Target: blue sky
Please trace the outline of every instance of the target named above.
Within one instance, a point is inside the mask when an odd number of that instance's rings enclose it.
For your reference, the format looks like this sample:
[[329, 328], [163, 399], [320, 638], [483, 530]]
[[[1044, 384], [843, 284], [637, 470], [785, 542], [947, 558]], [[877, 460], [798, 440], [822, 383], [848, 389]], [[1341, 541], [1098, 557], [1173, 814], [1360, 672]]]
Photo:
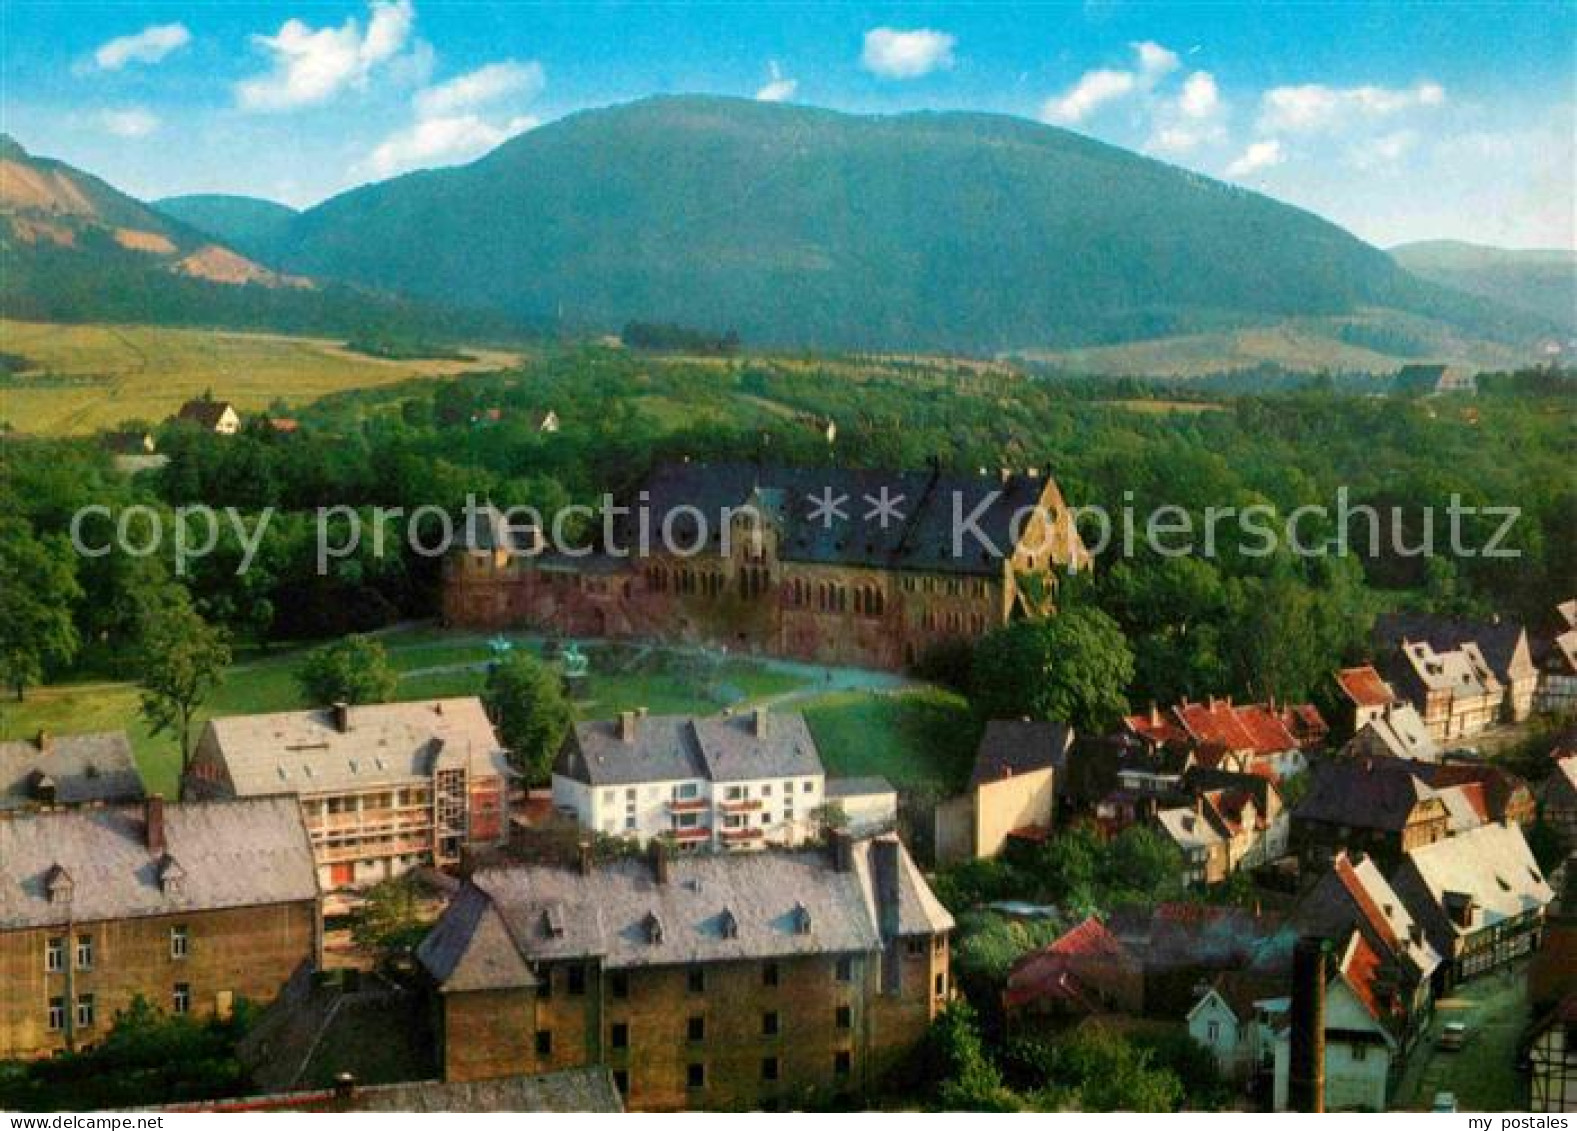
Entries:
[[787, 100], [857, 112], [963, 109], [1009, 113], [1075, 130], [1308, 207], [1381, 244], [1444, 236], [1512, 246], [1573, 246], [1574, 88], [1577, 84], [1577, 4], [1511, 3], [1262, 3], [862, 4], [473, 3], [436, 0], [104, 5], [5, 0], [3, 7], [3, 127], [31, 150], [73, 162], [142, 197], [200, 191], [251, 193], [304, 206], [355, 185], [415, 168], [468, 161], [510, 136], [573, 111], [659, 93], [702, 92]]

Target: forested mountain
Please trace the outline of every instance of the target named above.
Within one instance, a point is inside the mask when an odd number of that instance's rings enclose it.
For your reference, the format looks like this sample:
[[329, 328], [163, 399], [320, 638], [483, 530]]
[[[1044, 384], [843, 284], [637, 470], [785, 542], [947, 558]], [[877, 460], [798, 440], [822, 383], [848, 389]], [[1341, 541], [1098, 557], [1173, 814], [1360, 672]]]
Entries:
[[1513, 250], [1448, 240], [1415, 242], [1390, 249], [1394, 260], [1420, 277], [1555, 321], [1569, 333], [1577, 329], [1577, 251], [1556, 249], [1540, 250]]
[[278, 262], [290, 269], [459, 302], [491, 302], [519, 315], [555, 319], [568, 328], [610, 330], [634, 320], [737, 331], [747, 344], [986, 351], [1121, 341], [1376, 308], [1428, 315], [1482, 336], [1523, 339], [1548, 329], [1539, 321], [1416, 279], [1381, 251], [1302, 209], [1062, 130], [999, 115], [924, 112], [876, 118], [716, 97], [663, 97], [573, 115], [522, 135], [468, 166], [415, 173], [349, 192], [303, 213], [290, 224]]
[[455, 314], [436, 307], [266, 267], [214, 237], [124, 194], [98, 178], [62, 162], [30, 154], [12, 138], [0, 134], [0, 315], [40, 321], [140, 323], [255, 328], [354, 335], [515, 333], [514, 321], [480, 313]]
[[297, 211], [291, 207], [261, 198], [222, 194], [194, 194], [164, 198], [152, 203], [157, 210], [212, 236], [250, 256], [265, 262], [269, 260]]

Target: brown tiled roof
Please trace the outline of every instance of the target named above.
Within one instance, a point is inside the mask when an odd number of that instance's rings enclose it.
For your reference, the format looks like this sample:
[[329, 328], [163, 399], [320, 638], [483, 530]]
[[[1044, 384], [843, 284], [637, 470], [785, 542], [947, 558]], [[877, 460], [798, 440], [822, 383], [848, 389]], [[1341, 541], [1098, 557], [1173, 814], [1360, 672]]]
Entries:
[[1519, 776], [1492, 762], [1447, 761], [1436, 763], [1410, 763], [1406, 767], [1421, 780], [1436, 789], [1467, 784], [1480, 784], [1488, 818], [1494, 821], [1506, 820], [1510, 810], [1531, 801], [1531, 792], [1526, 782]]

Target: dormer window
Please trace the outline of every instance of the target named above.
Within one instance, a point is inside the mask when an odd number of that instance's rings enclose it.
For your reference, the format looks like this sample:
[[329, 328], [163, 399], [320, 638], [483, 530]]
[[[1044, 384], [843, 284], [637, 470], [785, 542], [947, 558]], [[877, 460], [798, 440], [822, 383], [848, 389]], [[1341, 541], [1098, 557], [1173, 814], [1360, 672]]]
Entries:
[[51, 904], [69, 904], [72, 900], [74, 889], [74, 882], [69, 873], [61, 866], [57, 864], [52, 866], [46, 875], [45, 886], [47, 897]]
[[166, 853], [160, 860], [157, 870], [157, 878], [162, 893], [167, 896], [176, 896], [183, 893], [185, 875], [184, 870], [171, 854]]
[[647, 941], [650, 945], [661, 945], [664, 939], [664, 931], [662, 922], [655, 912], [648, 912], [643, 922], [643, 926]]
[[721, 936], [726, 939], [736, 939], [738, 935], [738, 924], [735, 916], [730, 909], [725, 908], [719, 918], [719, 928]]
[[793, 921], [795, 933], [801, 935], [810, 935], [812, 928], [812, 920], [810, 912], [803, 903], [796, 903], [793, 913]]
[[544, 934], [549, 938], [556, 939], [563, 938], [565, 934], [565, 926], [561, 907], [554, 905], [545, 909], [542, 918]]

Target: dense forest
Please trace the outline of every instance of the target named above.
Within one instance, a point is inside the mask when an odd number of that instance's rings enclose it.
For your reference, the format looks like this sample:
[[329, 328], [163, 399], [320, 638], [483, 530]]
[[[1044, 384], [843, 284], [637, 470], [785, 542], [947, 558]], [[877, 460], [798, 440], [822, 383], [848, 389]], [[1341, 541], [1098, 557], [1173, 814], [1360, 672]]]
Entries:
[[[435, 612], [439, 562], [410, 551], [396, 523], [380, 557], [371, 544], [317, 572], [315, 508], [444, 507], [458, 514], [468, 497], [552, 509], [632, 490], [656, 460], [679, 458], [918, 468], [933, 458], [956, 470], [1036, 467], [1057, 477], [1070, 504], [1139, 514], [1170, 504], [1202, 518], [1206, 508], [1264, 506], [1281, 518], [1308, 504], [1378, 507], [1382, 542], [1418, 547], [1426, 508], [1433, 508], [1438, 553], [1364, 556], [1253, 554], [1225, 538], [1214, 556], [1103, 555], [1092, 574], [1064, 580], [1063, 605], [1094, 605], [1116, 622], [1134, 654], [1130, 702], [1214, 693], [1314, 695], [1334, 664], [1360, 656], [1375, 612], [1395, 606], [1514, 616], [1541, 624], [1555, 602], [1577, 593], [1577, 485], [1571, 473], [1577, 394], [1571, 374], [1543, 372], [1486, 378], [1481, 396], [1413, 401], [1346, 395], [1320, 385], [1283, 393], [1177, 399], [1169, 389], [1140, 382], [1048, 381], [994, 365], [808, 358], [670, 361], [588, 346], [545, 355], [514, 371], [339, 394], [293, 412], [302, 427], [283, 435], [253, 421], [235, 438], [167, 426], [159, 438], [168, 466], [126, 479], [93, 441], [7, 441], [0, 546], [7, 606], [3, 662], [12, 686], [72, 672], [124, 673], [137, 652], [141, 613], [173, 584], [186, 587], [202, 614], [247, 640], [323, 638]], [[237, 571], [246, 551], [232, 520], [220, 524], [217, 549], [176, 576], [171, 555], [78, 557], [67, 543], [72, 514], [87, 504], [149, 507], [167, 523], [180, 506], [234, 507], [248, 532], [264, 507], [277, 508], [246, 571]], [[1516, 558], [1450, 557], [1444, 508], [1454, 494], [1466, 504], [1521, 507], [1506, 540]], [[1468, 543], [1482, 546], [1501, 520], [1480, 516], [1465, 522]], [[100, 514], [83, 525], [86, 542], [106, 542], [114, 521]], [[551, 407], [564, 423], [559, 433], [537, 432], [535, 416]], [[1333, 536], [1330, 518], [1304, 523], [1305, 542]], [[836, 443], [806, 421], [835, 420]], [[148, 512], [125, 520], [141, 533]]]

